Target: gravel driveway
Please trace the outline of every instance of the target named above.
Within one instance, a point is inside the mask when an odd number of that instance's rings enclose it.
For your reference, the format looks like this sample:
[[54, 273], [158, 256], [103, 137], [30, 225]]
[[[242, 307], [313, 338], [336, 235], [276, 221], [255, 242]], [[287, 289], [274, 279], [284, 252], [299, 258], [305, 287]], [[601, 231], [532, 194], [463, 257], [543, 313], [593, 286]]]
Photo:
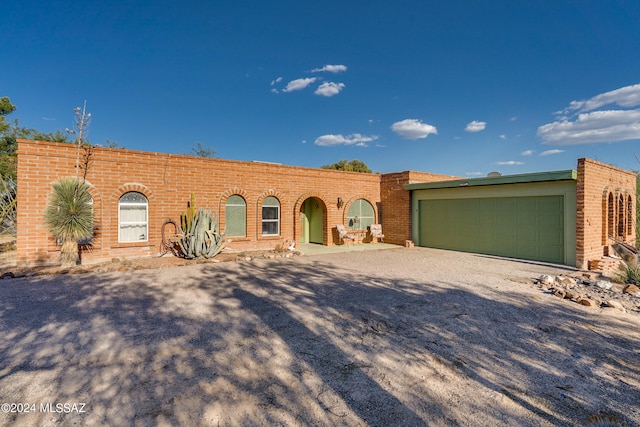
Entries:
[[0, 425], [25, 426], [82, 425], [287, 426], [584, 426], [606, 420], [640, 426], [640, 315], [583, 306], [553, 297], [533, 284], [533, 277], [570, 271], [557, 266], [424, 248], [396, 249], [241, 262], [211, 263], [183, 267], [115, 273], [42, 276], [0, 281]]

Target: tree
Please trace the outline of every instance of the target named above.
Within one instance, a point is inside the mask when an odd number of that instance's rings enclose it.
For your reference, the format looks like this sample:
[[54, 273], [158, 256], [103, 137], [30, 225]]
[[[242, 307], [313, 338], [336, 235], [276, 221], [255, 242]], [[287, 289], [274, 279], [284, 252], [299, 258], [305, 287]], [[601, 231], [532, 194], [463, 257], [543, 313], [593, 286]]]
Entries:
[[0, 97], [0, 134], [10, 127], [6, 122], [5, 116], [9, 115], [16, 109], [15, 105], [11, 104], [9, 97]]
[[210, 158], [214, 157], [216, 152], [215, 149], [212, 149], [206, 146], [200, 142], [199, 141], [195, 143], [197, 145], [194, 147], [192, 147], [189, 154], [200, 157], [209, 158]]
[[66, 267], [76, 265], [79, 261], [79, 250], [78, 241], [91, 238], [93, 234], [94, 219], [91, 196], [89, 192], [89, 187], [85, 182], [75, 178], [64, 178], [53, 184], [53, 191], [45, 212], [45, 219], [50, 231], [57, 240], [62, 242], [60, 258], [61, 264]]
[[363, 162], [358, 160], [353, 160], [349, 161], [345, 160], [341, 160], [338, 162], [333, 164], [320, 166], [324, 169], [329, 169], [347, 171], [368, 173], [372, 173], [368, 166]]

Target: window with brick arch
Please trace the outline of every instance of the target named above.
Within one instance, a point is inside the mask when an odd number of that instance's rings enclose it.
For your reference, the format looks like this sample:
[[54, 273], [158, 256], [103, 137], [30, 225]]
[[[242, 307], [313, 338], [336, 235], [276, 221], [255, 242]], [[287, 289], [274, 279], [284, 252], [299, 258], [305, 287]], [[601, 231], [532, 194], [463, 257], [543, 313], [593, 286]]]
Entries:
[[232, 195], [227, 198], [225, 208], [225, 235], [231, 237], [246, 237], [246, 201], [239, 195]]
[[624, 199], [621, 194], [618, 199], [618, 206], [617, 229], [617, 237], [623, 238], [625, 233], [625, 206]]
[[633, 200], [631, 196], [632, 195], [628, 195], [627, 200], [627, 236], [631, 236], [633, 232], [633, 214], [634, 216], [633, 207]]
[[275, 236], [280, 234], [280, 203], [276, 197], [269, 196], [264, 199], [262, 206], [262, 236]]
[[119, 242], [139, 242], [148, 240], [148, 199], [141, 193], [132, 191], [124, 194], [120, 197], [119, 204], [119, 215], [118, 219], [119, 231]]
[[356, 199], [349, 207], [347, 217], [347, 221], [348, 229], [353, 230], [366, 230], [370, 225], [375, 223], [375, 215], [373, 207], [366, 199]]
[[609, 193], [607, 199], [607, 237], [612, 237], [614, 234], [614, 223], [615, 209], [613, 195], [612, 193]]

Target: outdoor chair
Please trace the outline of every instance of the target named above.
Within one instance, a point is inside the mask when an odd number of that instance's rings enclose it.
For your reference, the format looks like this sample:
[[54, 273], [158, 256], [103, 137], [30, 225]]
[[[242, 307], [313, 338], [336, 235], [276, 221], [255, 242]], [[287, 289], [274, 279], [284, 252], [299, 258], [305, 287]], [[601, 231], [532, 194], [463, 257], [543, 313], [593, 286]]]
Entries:
[[346, 241], [351, 241], [352, 243], [355, 242], [356, 237], [352, 234], [349, 234], [345, 228], [343, 224], [337, 224], [336, 227], [340, 240], [343, 244], [346, 244]]
[[381, 224], [371, 224], [369, 228], [370, 229], [371, 237], [373, 238], [377, 238], [382, 242], [384, 242], [384, 235], [382, 232], [382, 228]]

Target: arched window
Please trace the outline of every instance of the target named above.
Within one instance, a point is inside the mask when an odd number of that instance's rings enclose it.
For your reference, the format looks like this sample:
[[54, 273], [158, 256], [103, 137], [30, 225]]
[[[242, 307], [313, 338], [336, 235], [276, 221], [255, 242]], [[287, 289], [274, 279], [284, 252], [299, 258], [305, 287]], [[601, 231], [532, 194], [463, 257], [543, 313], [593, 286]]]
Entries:
[[264, 199], [262, 206], [262, 235], [268, 236], [280, 234], [280, 203], [276, 197], [269, 196]]
[[246, 202], [240, 195], [232, 195], [227, 198], [225, 208], [225, 235], [232, 237], [242, 237], [246, 236]]
[[617, 230], [617, 237], [623, 238], [625, 231], [625, 206], [624, 199], [621, 194], [618, 199], [618, 207]]
[[142, 193], [136, 192], [127, 192], [120, 197], [119, 204], [119, 217], [118, 221], [119, 227], [119, 242], [136, 242], [148, 240], [148, 200]]
[[633, 201], [631, 195], [628, 195], [627, 200], [627, 235], [630, 236], [633, 232], [633, 220], [634, 216], [633, 207]]
[[607, 200], [607, 237], [614, 237], [614, 218], [615, 214], [613, 194], [609, 193]]
[[352, 230], [366, 230], [368, 226], [375, 223], [375, 215], [373, 207], [366, 199], [356, 199], [349, 207], [347, 219], [348, 228]]

